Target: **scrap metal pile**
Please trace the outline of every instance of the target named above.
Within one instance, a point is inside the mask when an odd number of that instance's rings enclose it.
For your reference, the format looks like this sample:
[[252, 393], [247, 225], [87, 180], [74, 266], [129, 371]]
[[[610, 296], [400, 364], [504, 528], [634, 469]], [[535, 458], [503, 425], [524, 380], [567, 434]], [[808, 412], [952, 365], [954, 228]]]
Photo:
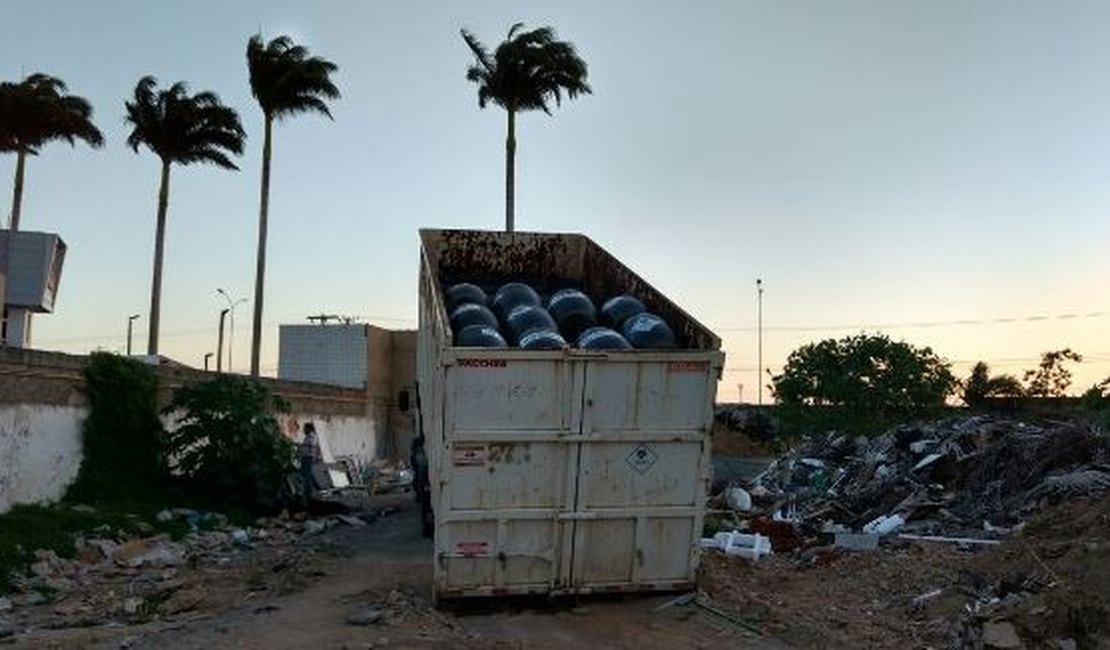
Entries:
[[1040, 508], [1074, 497], [1110, 491], [1110, 443], [1106, 434], [1084, 423], [1056, 421], [1034, 423], [990, 416], [970, 416], [897, 427], [871, 439], [857, 438], [834, 432], [812, 438], [777, 460], [743, 488], [726, 489], [722, 497], [735, 508], [750, 497], [752, 515], [765, 514], [780, 523], [792, 523], [802, 535], [859, 532], [880, 536], [896, 531], [904, 535], [959, 537], [970, 541], [1002, 538]]

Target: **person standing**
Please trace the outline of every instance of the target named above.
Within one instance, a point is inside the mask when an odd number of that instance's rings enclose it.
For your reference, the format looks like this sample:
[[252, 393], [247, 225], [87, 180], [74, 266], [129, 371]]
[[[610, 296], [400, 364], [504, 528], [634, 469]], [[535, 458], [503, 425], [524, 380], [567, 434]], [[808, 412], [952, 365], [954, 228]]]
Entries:
[[303, 439], [299, 446], [300, 468], [303, 489], [305, 498], [311, 497], [318, 487], [315, 475], [315, 466], [321, 459], [321, 452], [318, 438], [314, 423], [306, 422], [303, 428]]

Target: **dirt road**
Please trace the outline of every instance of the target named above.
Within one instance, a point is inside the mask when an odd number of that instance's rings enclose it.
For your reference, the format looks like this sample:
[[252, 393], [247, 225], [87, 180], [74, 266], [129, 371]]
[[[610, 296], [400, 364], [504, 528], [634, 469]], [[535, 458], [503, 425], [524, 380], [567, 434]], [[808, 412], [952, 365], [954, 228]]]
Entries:
[[[186, 648], [542, 648], [710, 648], [723, 643], [757, 649], [784, 647], [725, 623], [718, 623], [690, 606], [655, 610], [674, 596], [632, 597], [532, 603], [516, 601], [480, 603], [439, 611], [430, 608], [432, 543], [420, 536], [417, 510], [405, 498], [396, 500], [399, 510], [364, 527], [335, 527], [314, 538], [304, 572], [306, 584], [283, 585], [281, 589], [261, 589], [246, 595], [243, 589], [223, 583], [208, 585], [207, 607], [175, 617], [140, 624], [48, 631], [18, 640], [17, 646], [157, 649]], [[347, 618], [369, 610], [379, 611], [382, 620], [366, 625], [352, 625]], [[266, 567], [246, 580], [258, 586], [278, 575]]]

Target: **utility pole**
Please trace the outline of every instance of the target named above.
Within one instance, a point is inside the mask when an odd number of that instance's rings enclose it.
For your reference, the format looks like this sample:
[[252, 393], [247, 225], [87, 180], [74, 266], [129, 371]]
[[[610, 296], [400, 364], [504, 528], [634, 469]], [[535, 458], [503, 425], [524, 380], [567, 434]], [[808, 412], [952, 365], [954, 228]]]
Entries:
[[209, 359], [213, 356], [213, 352], [209, 352], [204, 355], [204, 370], [207, 371], [209, 370]]
[[226, 317], [230, 311], [230, 308], [226, 308], [220, 311], [219, 319], [217, 352], [216, 355], [217, 360], [216, 364], [217, 372], [222, 373], [223, 348], [224, 338], [224, 325]]
[[126, 353], [129, 358], [132, 354], [132, 344], [133, 322], [140, 317], [140, 314], [135, 314], [128, 317], [127, 324], [127, 340]]
[[762, 375], [763, 371], [762, 356], [762, 302], [763, 292], [762, 279], [758, 277], [756, 281], [757, 291], [757, 303], [758, 317], [757, 336], [758, 340], [757, 365], [757, 405], [762, 406]]

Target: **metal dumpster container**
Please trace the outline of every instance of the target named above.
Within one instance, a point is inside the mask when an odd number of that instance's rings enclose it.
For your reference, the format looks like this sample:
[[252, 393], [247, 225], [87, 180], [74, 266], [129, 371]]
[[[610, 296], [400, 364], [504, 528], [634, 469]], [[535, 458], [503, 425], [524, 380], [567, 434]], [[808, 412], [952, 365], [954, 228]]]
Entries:
[[[434, 517], [436, 598], [537, 593], [549, 595], [687, 589], [695, 581], [705, 500], [710, 473], [709, 442], [716, 386], [724, 360], [717, 337], [590, 239], [580, 234], [509, 233], [462, 230], [422, 230], [418, 346], [419, 414], [428, 459], [431, 500]], [[596, 300], [625, 292], [635, 295], [676, 330], [682, 350], [601, 352], [573, 349], [546, 351], [454, 347], [444, 301], [445, 286], [456, 281], [488, 281], [519, 278], [547, 288], [575, 284]]]

